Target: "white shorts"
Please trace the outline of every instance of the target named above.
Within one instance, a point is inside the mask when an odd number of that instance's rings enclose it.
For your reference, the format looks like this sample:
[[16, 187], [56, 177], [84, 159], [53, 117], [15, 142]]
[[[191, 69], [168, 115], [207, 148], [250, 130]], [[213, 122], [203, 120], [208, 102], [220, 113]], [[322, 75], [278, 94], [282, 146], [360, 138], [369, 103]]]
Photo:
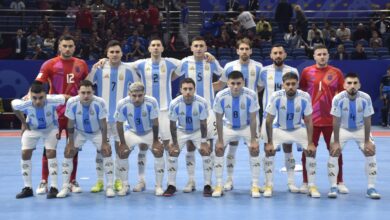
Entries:
[[306, 150], [308, 146], [308, 143], [307, 130], [305, 127], [301, 127], [293, 130], [286, 130], [278, 128], [273, 128], [273, 139], [274, 149], [278, 149], [281, 145], [285, 143], [288, 144], [296, 143], [300, 147]]
[[168, 116], [169, 116], [168, 110], [161, 110], [159, 114], [159, 136], [163, 141], [167, 140], [171, 140], [170, 125], [170, 121]]
[[107, 136], [109, 140], [113, 140], [117, 142], [119, 142], [119, 138], [116, 126], [116, 122], [112, 122], [114, 123], [107, 123]]
[[134, 146], [141, 144], [145, 144], [149, 146], [148, 147], [152, 145], [153, 143], [153, 131], [149, 131], [147, 134], [143, 135], [139, 135], [133, 132], [134, 131], [126, 130], [124, 134], [126, 143], [130, 150], [132, 151], [134, 148]]
[[101, 131], [100, 131], [93, 133], [88, 133], [78, 130], [76, 130], [75, 133], [75, 147], [80, 149], [81, 150], [83, 145], [85, 144], [87, 140], [91, 141], [96, 148], [99, 152], [101, 151], [102, 143], [102, 136]]
[[[341, 148], [343, 149], [346, 144], [349, 140], [355, 141], [358, 145], [361, 150], [364, 150], [364, 142], [365, 144], [364, 137], [364, 125], [362, 128], [355, 130], [350, 130], [343, 128], [340, 127], [339, 138]], [[331, 143], [335, 142], [334, 141], [334, 133], [332, 133], [331, 139]], [[373, 139], [371, 137], [372, 135], [370, 134], [370, 140], [373, 144], [374, 143]]]
[[207, 119], [207, 139], [215, 139], [217, 135], [216, 122], [215, 114], [213, 110], [209, 110], [209, 115]]
[[44, 145], [46, 149], [55, 150], [56, 150], [57, 145], [58, 141], [57, 136], [58, 131], [58, 127], [54, 126], [49, 127], [51, 128], [32, 130], [25, 130], [25, 131], [22, 136], [21, 141], [22, 146], [22, 150], [28, 150], [35, 149], [38, 142], [42, 137], [44, 144]]
[[178, 130], [177, 129], [178, 144], [181, 151], [184, 146], [185, 146], [187, 141], [191, 141], [198, 150], [200, 149], [201, 139], [201, 131], [199, 130], [192, 133], [188, 133]]
[[243, 138], [246, 144], [249, 144], [251, 139], [251, 137], [250, 126], [246, 126], [245, 128], [234, 130], [232, 128], [225, 126], [223, 126], [223, 132], [224, 146], [225, 146], [229, 143], [235, 141], [239, 141], [240, 138]]

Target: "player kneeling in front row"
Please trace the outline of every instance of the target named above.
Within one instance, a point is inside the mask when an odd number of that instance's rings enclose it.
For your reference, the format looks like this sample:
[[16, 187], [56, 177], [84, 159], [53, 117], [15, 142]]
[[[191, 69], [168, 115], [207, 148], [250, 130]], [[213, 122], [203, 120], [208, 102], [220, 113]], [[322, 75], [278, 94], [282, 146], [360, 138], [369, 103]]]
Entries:
[[58, 198], [66, 197], [70, 191], [69, 179], [73, 168], [72, 158], [76, 153], [85, 144], [87, 140], [91, 141], [98, 151], [102, 153], [104, 169], [107, 181], [106, 194], [107, 197], [114, 197], [115, 193], [113, 189], [113, 161], [111, 157], [111, 148], [107, 141], [107, 121], [106, 123], [107, 111], [106, 104], [102, 98], [93, 95], [93, 86], [91, 82], [87, 80], [83, 80], [80, 84], [78, 95], [69, 99], [66, 106], [65, 116], [68, 118], [68, 141], [64, 153], [65, 157], [62, 165], [63, 187], [61, 191], [57, 195]]
[[[148, 149], [150, 146], [155, 157], [155, 168], [156, 182], [155, 195], [160, 196], [163, 194], [162, 183], [164, 172], [164, 162], [163, 153], [164, 149], [161, 142], [158, 140], [159, 128], [158, 116], [159, 112], [159, 108], [157, 100], [150, 96], [145, 96], [145, 88], [143, 84], [139, 82], [134, 82], [129, 88], [129, 96], [119, 101], [117, 105], [115, 116], [120, 143], [118, 148], [119, 152], [118, 168], [120, 177], [122, 181], [122, 188], [118, 193], [118, 195], [124, 196], [129, 192], [128, 177], [129, 163], [128, 158], [135, 145], [142, 145], [142, 149]], [[130, 128], [124, 131], [123, 124], [126, 120]]]
[[204, 188], [203, 195], [209, 197], [212, 193], [211, 183], [212, 163], [210, 155], [211, 153], [211, 148], [207, 141], [207, 121], [209, 108], [206, 100], [203, 98], [195, 94], [195, 83], [193, 79], [189, 78], [184, 78], [180, 85], [181, 95], [174, 99], [171, 103], [169, 109], [170, 129], [172, 137], [172, 142], [169, 146], [169, 154], [167, 170], [168, 172], [168, 187], [163, 196], [172, 196], [176, 191], [176, 175], [178, 167], [178, 157], [182, 148], [186, 145], [186, 142], [190, 141], [199, 151], [202, 156], [204, 177]]
[[[222, 196], [223, 192], [222, 182], [224, 162], [224, 156], [225, 146], [232, 141], [237, 141], [241, 138], [243, 138], [248, 147], [250, 154], [250, 162], [252, 181], [251, 195], [255, 198], [260, 197], [260, 190], [258, 184], [260, 172], [259, 145], [256, 137], [257, 129], [257, 122], [256, 118], [259, 110], [258, 98], [255, 92], [243, 86], [245, 82], [243, 75], [240, 71], [232, 71], [228, 76], [228, 88], [225, 89], [219, 92], [216, 96], [213, 108], [216, 114], [216, 122], [218, 137], [216, 144], [214, 166], [217, 184], [212, 194], [213, 197], [218, 197]], [[225, 121], [225, 125], [223, 124], [223, 120]]]
[[[280, 144], [287, 143], [294, 143], [301, 145], [307, 158], [306, 167], [308, 171], [308, 175], [309, 195], [314, 198], [321, 197], [315, 185], [316, 163], [315, 157], [316, 149], [312, 140], [313, 131], [311, 98], [308, 93], [297, 89], [298, 87], [298, 76], [292, 72], [288, 72], [283, 77], [283, 89], [279, 91], [274, 92], [266, 109], [267, 114], [266, 123], [266, 129], [268, 141], [265, 146], [265, 151], [266, 155], [264, 165], [266, 184], [264, 194], [265, 197], [271, 197], [273, 188], [274, 159], [275, 151]], [[304, 127], [301, 119], [304, 115]], [[273, 123], [276, 116], [277, 119], [274, 125]]]
[[328, 197], [333, 198], [337, 198], [337, 180], [338, 170], [339, 170], [337, 161], [340, 154], [347, 141], [352, 140], [356, 142], [359, 146], [366, 158], [365, 170], [368, 177], [368, 182], [367, 197], [374, 199], [380, 199], [380, 194], [376, 191], [375, 186], [377, 171], [377, 166], [375, 152], [375, 145], [371, 138], [371, 117], [374, 113], [371, 99], [369, 95], [363, 92], [359, 91], [361, 85], [358, 77], [356, 73], [350, 73], [345, 76], [344, 87], [344, 91], [336, 95], [333, 99], [331, 113], [333, 116], [333, 131], [330, 155], [328, 162], [328, 174], [331, 187]]
[[[57, 140], [56, 135], [58, 131], [57, 117], [56, 108], [60, 105], [65, 104], [65, 97], [62, 95], [47, 95], [47, 94], [41, 82], [35, 81], [30, 88], [30, 99], [26, 101], [16, 99], [12, 101], [12, 106], [16, 115], [22, 124], [21, 128], [22, 134], [21, 145], [22, 143], [22, 157], [21, 164], [24, 187], [20, 193], [16, 195], [17, 199], [33, 196], [32, 183], [32, 164], [31, 159], [33, 151], [36, 147], [38, 141], [42, 138], [45, 144], [49, 167], [49, 175], [51, 179], [51, 186], [47, 196], [48, 199], [55, 198], [58, 192], [57, 185], [57, 167], [56, 149], [58, 140]], [[27, 115], [27, 118], [23, 115]]]

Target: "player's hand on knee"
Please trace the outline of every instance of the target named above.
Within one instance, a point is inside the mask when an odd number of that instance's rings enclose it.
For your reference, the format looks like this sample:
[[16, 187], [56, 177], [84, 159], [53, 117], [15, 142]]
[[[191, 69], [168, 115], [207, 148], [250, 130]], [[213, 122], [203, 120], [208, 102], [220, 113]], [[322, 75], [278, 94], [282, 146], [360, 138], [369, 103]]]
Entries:
[[335, 143], [331, 143], [330, 146], [330, 155], [334, 157], [336, 157], [340, 155], [341, 151], [341, 146], [339, 142], [333, 142]]
[[313, 144], [315, 143], [309, 143], [306, 151], [305, 152], [307, 157], [315, 157], [316, 149], [315, 145]]
[[177, 144], [171, 143], [170, 142], [168, 149], [170, 157], [171, 156], [177, 157], [179, 155], [180, 151], [180, 150]]
[[218, 140], [215, 146], [215, 152], [216, 156], [223, 156], [224, 152], [224, 145], [223, 141], [219, 140]]
[[211, 149], [210, 145], [206, 142], [202, 143], [201, 142], [200, 151], [201, 155], [204, 156], [209, 156], [211, 153]]
[[130, 153], [130, 149], [129, 148], [126, 144], [127, 143], [120, 143], [118, 147], [118, 156], [122, 159], [123, 159], [127, 158]]
[[274, 145], [270, 143], [266, 143], [264, 147], [264, 150], [266, 154], [266, 156], [273, 156], [275, 153]]
[[152, 153], [153, 153], [155, 157], [162, 157], [164, 152], [164, 148], [161, 142], [159, 141], [154, 141], [152, 145]]
[[102, 154], [104, 157], [108, 157], [111, 156], [112, 153], [110, 144], [106, 143], [108, 142], [103, 142], [101, 148]]
[[374, 156], [375, 154], [375, 146], [373, 142], [369, 141], [367, 141], [366, 143], [365, 141], [364, 148], [364, 152], [366, 156]]
[[73, 146], [75, 145], [69, 144], [67, 144], [64, 152], [65, 156], [65, 157], [69, 158], [74, 156], [77, 152], [77, 149]]
[[250, 146], [250, 151], [252, 156], [257, 156], [259, 153], [259, 145], [257, 140], [255, 139], [251, 141]]

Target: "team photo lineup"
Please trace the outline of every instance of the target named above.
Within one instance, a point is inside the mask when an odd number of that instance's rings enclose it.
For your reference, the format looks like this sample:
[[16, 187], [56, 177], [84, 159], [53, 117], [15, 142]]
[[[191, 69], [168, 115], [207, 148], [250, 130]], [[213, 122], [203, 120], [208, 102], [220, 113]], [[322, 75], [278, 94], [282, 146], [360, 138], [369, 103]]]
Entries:
[[[183, 150], [186, 164], [180, 164], [181, 168], [185, 167], [188, 175], [187, 184], [180, 189], [186, 194], [196, 190], [195, 175], [196, 150], [201, 155], [203, 180], [203, 197], [220, 197], [234, 189], [234, 175], [237, 147], [248, 146], [250, 177], [247, 177], [249, 197], [273, 197], [274, 185], [275, 154], [283, 152], [287, 178], [287, 190], [291, 193], [307, 194], [311, 198], [320, 198], [321, 194], [316, 185], [316, 150], [322, 135], [329, 153], [327, 168], [329, 183], [328, 198], [337, 198], [339, 194], [348, 194], [349, 190], [343, 179], [343, 164], [342, 151], [348, 141], [354, 141], [365, 157], [364, 171], [367, 178], [367, 187], [362, 190], [362, 195], [372, 199], [381, 199], [375, 185], [377, 174], [376, 147], [371, 135], [371, 120], [374, 110], [370, 96], [360, 89], [359, 73], [344, 73], [339, 69], [328, 64], [329, 54], [327, 47], [320, 45], [313, 48], [314, 65], [308, 66], [301, 72], [283, 62], [287, 56], [285, 48], [280, 44], [272, 45], [270, 53], [272, 64], [265, 66], [251, 58], [253, 44], [247, 37], [236, 41], [236, 51], [238, 58], [222, 67], [214, 56], [207, 52], [206, 40], [200, 36], [194, 37], [189, 43], [192, 55], [180, 60], [161, 56], [165, 49], [160, 38], [151, 38], [148, 47], [150, 58], [136, 60], [132, 62], [122, 62], [121, 43], [115, 40], [109, 41], [105, 49], [106, 57], [101, 59], [89, 69], [85, 61], [73, 56], [76, 48], [74, 38], [69, 35], [62, 35], [58, 41], [58, 56], [48, 60], [43, 64], [29, 90], [23, 98], [12, 100], [12, 107], [21, 124], [21, 155], [20, 166], [24, 187], [15, 197], [19, 199], [44, 194], [49, 198], [64, 198], [83, 191], [77, 180], [78, 155], [88, 141], [96, 148], [96, 161], [91, 167], [96, 167], [96, 183], [89, 191], [93, 193], [104, 192], [105, 197], [126, 196], [131, 192], [141, 192], [153, 186], [155, 196], [173, 197], [177, 191], [176, 178], [179, 167], [178, 158]], [[34, 188], [32, 180], [32, 164], [31, 159], [35, 148], [40, 155], [43, 140], [42, 175], [40, 183]], [[138, 183], [131, 189], [129, 183], [129, 156], [133, 151], [137, 152]], [[302, 151], [302, 183], [295, 183], [296, 161], [293, 154], [293, 145]], [[148, 150], [153, 154], [155, 182], [146, 183], [145, 170]], [[172, 84], [178, 78], [180, 96], [172, 96]], [[62, 133], [66, 133], [66, 146], [58, 145]], [[64, 150], [64, 156], [57, 153], [57, 147]], [[58, 174], [62, 174], [62, 184], [58, 182]]]

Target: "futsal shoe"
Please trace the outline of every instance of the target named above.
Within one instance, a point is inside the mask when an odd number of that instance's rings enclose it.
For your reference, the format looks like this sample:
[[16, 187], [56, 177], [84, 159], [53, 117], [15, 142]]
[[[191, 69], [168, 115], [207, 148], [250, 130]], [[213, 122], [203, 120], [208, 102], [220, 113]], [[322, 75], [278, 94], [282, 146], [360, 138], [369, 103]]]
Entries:
[[205, 185], [203, 191], [203, 196], [206, 197], [211, 197], [213, 192], [212, 187], [209, 185]]
[[221, 197], [223, 194], [223, 190], [222, 186], [216, 186], [212, 194], [212, 197]]
[[329, 193], [328, 194], [328, 198], [337, 198], [338, 191], [337, 187], [331, 187]]
[[48, 191], [48, 186], [47, 181], [43, 180], [41, 180], [41, 181], [37, 189], [36, 188], [36, 193], [37, 195], [41, 195], [47, 193]]
[[301, 187], [299, 188], [299, 192], [303, 194], [307, 194], [309, 190], [307, 183], [303, 183]]
[[104, 184], [103, 180], [98, 180], [95, 185], [91, 188], [91, 193], [96, 193], [100, 192], [104, 190]]
[[146, 187], [146, 183], [143, 181], [139, 181], [133, 189], [133, 192], [140, 192], [145, 191]]
[[299, 193], [300, 191], [300, 189], [293, 183], [288, 183], [288, 188], [289, 192], [294, 193]]
[[259, 198], [261, 196], [259, 187], [257, 186], [252, 186], [251, 190], [251, 194], [252, 198]]
[[130, 186], [128, 185], [124, 185], [120, 191], [118, 191], [117, 195], [120, 196], [124, 196], [128, 195], [128, 194], [130, 190]]
[[162, 196], [164, 193], [164, 191], [161, 186], [156, 186], [155, 189], [155, 195], [158, 196]]
[[24, 187], [21, 192], [16, 195], [16, 199], [27, 198], [27, 197], [31, 197], [33, 196], [33, 192], [32, 188], [28, 187]]
[[310, 186], [309, 189], [308, 195], [313, 198], [320, 198], [321, 195], [320, 194], [316, 186]]
[[163, 196], [168, 197], [170, 197], [174, 195], [176, 191], [176, 187], [172, 185], [170, 185], [166, 188], [168, 189], [163, 193]]
[[122, 188], [123, 187], [122, 182], [120, 179], [116, 179], [114, 185], [114, 190], [116, 191], [120, 191]]
[[196, 186], [195, 181], [191, 180], [190, 179], [184, 188], [183, 191], [184, 193], [188, 193], [192, 192], [196, 190]]
[[110, 186], [106, 188], [106, 197], [111, 198], [115, 197], [115, 195], [116, 195], [114, 190], [113, 190], [112, 186]]
[[54, 187], [50, 187], [50, 189], [48, 193], [47, 194], [47, 199], [51, 199], [56, 198], [56, 197], [58, 193], [58, 189]]
[[344, 183], [339, 183], [337, 187], [338, 188], [338, 192], [342, 194], [348, 194], [349, 192], [349, 190]]
[[273, 187], [271, 186], [265, 186], [264, 194], [263, 192], [264, 197], [268, 198], [272, 197], [273, 189]]
[[58, 193], [56, 197], [59, 198], [63, 198], [67, 197], [70, 192], [70, 191], [69, 187], [64, 187], [64, 189], [63, 187], [59, 193]]
[[71, 189], [70, 187], [71, 192], [76, 193], [81, 193], [82, 191], [82, 189], [76, 180], [73, 180], [70, 184]]
[[228, 178], [224, 185], [224, 187], [223, 187], [225, 191], [229, 191], [233, 190], [234, 186], [233, 188], [233, 180], [230, 178]]
[[378, 194], [375, 188], [369, 188], [368, 190], [367, 188], [367, 192], [366, 196], [369, 198], [374, 199], [380, 199], [381, 197], [379, 193]]

